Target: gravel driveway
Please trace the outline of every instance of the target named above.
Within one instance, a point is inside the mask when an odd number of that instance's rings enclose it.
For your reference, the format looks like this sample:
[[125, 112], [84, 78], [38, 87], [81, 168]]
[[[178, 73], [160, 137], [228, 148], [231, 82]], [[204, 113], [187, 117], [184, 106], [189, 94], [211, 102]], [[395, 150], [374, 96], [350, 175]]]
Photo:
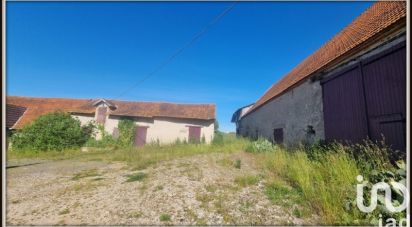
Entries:
[[[227, 224], [259, 224], [263, 225], [290, 224], [303, 224], [304, 220], [295, 217], [288, 211], [270, 202], [264, 194], [263, 182], [250, 154], [241, 152], [232, 154], [223, 154], [219, 153], [193, 156], [160, 163], [143, 170], [135, 170], [122, 163], [110, 163], [94, 161], [85, 162], [68, 160], [60, 161], [52, 161], [30, 165], [24, 165], [7, 169], [7, 224], [14, 225], [109, 225], [176, 224], [181, 225], [198, 224], [203, 225], [210, 224], [214, 225]], [[236, 179], [249, 176], [260, 180], [246, 185], [237, 183]], [[236, 168], [236, 160], [240, 160]]]

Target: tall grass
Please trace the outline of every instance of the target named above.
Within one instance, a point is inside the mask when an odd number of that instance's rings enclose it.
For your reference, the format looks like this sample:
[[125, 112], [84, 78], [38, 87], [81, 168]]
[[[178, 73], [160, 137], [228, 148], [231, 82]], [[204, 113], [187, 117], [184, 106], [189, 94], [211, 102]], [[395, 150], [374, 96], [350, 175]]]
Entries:
[[79, 149], [75, 150], [56, 151], [38, 152], [29, 150], [23, 151], [8, 151], [7, 156], [7, 160], [28, 158], [31, 159], [52, 159], [56, 160], [63, 159], [92, 160], [115, 161], [122, 161], [137, 169], [143, 169], [151, 165], [159, 162], [187, 156], [210, 153], [223, 152], [227, 153], [244, 150], [249, 143], [249, 141], [245, 139], [239, 139], [232, 135], [225, 135], [218, 143], [204, 144], [177, 143], [165, 145], [161, 145], [154, 143], [140, 148], [128, 147], [121, 148], [109, 146], [106, 148], [99, 147], [95, 148], [89, 148], [87, 152], [83, 152]]
[[[295, 201], [294, 202], [303, 206], [320, 216], [322, 224], [350, 224], [354, 219], [353, 215], [347, 212], [344, 205], [349, 198], [356, 199], [356, 192], [354, 186], [356, 183], [356, 177], [359, 173], [356, 162], [347, 154], [343, 151], [339, 150], [326, 154], [317, 160], [310, 159], [304, 150], [299, 150], [291, 152], [279, 149], [274, 152], [261, 154], [259, 159], [262, 163], [266, 171], [268, 178], [267, 187], [267, 194], [276, 199], [282, 198], [277, 194], [285, 190], [284, 194], [289, 194], [293, 193]], [[287, 190], [291, 187], [293, 190]]]
[[319, 215], [321, 224], [333, 225], [340, 224], [370, 224], [363, 214], [355, 209], [348, 208], [348, 204], [353, 204], [356, 198], [356, 177], [360, 174], [367, 177], [372, 170], [389, 170], [393, 168], [389, 159], [389, 151], [386, 147], [374, 144], [369, 141], [365, 141], [365, 143], [352, 146], [346, 146], [339, 144], [334, 144], [322, 146], [316, 145], [313, 147], [299, 148], [287, 151], [276, 146], [272, 152], [260, 153], [256, 154], [260, 163], [264, 170], [267, 180], [267, 195], [276, 202], [281, 202], [281, 199], [286, 197], [315, 214]]

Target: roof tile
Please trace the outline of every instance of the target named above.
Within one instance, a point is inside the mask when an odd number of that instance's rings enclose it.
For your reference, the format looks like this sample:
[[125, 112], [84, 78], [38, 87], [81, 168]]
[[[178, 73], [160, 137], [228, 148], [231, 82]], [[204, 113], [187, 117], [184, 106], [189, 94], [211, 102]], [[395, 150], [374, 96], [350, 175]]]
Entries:
[[[117, 106], [117, 109], [109, 111], [109, 114], [119, 116], [142, 117], [168, 117], [179, 118], [202, 119], [208, 120], [215, 119], [215, 104], [180, 104], [156, 102], [140, 102], [111, 100], [106, 100]], [[7, 104], [22, 106], [27, 108], [23, 118], [15, 125], [15, 128], [20, 128], [36, 119], [41, 115], [60, 110], [65, 112], [86, 113], [94, 113], [97, 108], [93, 105], [96, 100], [90, 99], [76, 99], [54, 98], [44, 98], [26, 97], [8, 96], [6, 100]]]

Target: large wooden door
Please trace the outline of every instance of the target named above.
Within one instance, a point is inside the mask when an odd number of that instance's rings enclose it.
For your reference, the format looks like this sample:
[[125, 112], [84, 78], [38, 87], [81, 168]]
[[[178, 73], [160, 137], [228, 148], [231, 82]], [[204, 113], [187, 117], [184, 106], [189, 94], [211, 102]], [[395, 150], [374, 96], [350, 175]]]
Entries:
[[375, 140], [380, 140], [384, 139], [394, 150], [404, 150], [406, 146], [406, 48], [402, 47], [386, 54], [369, 60], [362, 65], [364, 82], [365, 94], [367, 105], [367, 111], [369, 122], [370, 139]]
[[146, 144], [147, 130], [148, 127], [146, 126], [137, 126], [136, 128], [135, 139], [135, 143], [134, 141], [135, 146], [140, 147], [145, 145]]
[[337, 74], [331, 77], [327, 80], [323, 81], [323, 97], [324, 117], [325, 139], [329, 141], [335, 140], [344, 141], [350, 141], [355, 143], [359, 143], [368, 136], [367, 125], [367, 119], [365, 113], [365, 105], [363, 96], [361, 72], [360, 67], [356, 65]]
[[189, 128], [189, 142], [196, 142], [194, 143], [200, 142], [201, 131], [201, 127], [197, 126], [188, 126]]
[[368, 138], [374, 141], [380, 141], [384, 138], [386, 144], [396, 150], [401, 150], [405, 151], [406, 147], [406, 51], [405, 44], [402, 43], [380, 54], [361, 61], [360, 63], [327, 78], [322, 81], [325, 134], [326, 140], [331, 140], [348, 141], [356, 143]]

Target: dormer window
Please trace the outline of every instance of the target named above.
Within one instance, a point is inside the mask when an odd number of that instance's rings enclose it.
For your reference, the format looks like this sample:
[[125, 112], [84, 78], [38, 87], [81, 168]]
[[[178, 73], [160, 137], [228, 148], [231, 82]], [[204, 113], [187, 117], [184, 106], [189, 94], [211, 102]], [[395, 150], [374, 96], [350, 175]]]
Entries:
[[100, 107], [107, 107], [111, 110], [113, 110], [117, 109], [117, 106], [113, 103], [110, 101], [103, 99], [99, 99], [93, 102], [93, 106]]

